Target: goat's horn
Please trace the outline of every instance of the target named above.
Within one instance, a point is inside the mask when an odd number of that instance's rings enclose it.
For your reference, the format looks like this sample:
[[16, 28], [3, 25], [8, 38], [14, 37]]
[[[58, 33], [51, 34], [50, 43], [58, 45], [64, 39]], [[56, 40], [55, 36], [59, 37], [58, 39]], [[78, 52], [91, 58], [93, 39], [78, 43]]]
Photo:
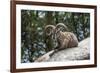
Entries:
[[59, 29], [57, 28], [61, 29], [61, 27], [64, 27], [65, 30], [67, 30], [67, 26], [66, 25], [62, 23], [58, 23], [56, 26], [56, 29]]
[[55, 26], [53, 25], [49, 25], [45, 26], [44, 32], [45, 31], [46, 32], [49, 30], [47, 29], [52, 29], [48, 32], [50, 33], [46, 33], [46, 35], [51, 35], [51, 33], [55, 30]]

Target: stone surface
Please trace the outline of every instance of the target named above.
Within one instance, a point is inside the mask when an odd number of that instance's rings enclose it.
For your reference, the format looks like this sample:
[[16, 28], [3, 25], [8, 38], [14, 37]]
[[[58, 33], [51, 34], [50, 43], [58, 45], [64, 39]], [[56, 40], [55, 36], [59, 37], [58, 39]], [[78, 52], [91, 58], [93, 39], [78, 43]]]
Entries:
[[86, 39], [82, 40], [84, 41], [79, 42], [78, 47], [71, 48], [67, 48], [63, 50], [57, 52], [52, 55], [47, 61], [51, 62], [52, 61], [63, 61], [76, 60], [85, 60], [90, 58], [90, 54], [89, 50], [90, 52], [90, 47], [89, 42], [90, 44], [90, 39], [88, 38]]

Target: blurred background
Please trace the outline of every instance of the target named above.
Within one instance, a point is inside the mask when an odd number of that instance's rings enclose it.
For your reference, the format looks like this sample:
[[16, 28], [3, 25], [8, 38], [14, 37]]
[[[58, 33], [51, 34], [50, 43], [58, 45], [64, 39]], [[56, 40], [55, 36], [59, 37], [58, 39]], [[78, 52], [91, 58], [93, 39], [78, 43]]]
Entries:
[[34, 62], [34, 60], [40, 56], [41, 56], [47, 52], [48, 52], [47, 49], [50, 49], [54, 47], [53, 41], [49, 39], [50, 40], [46, 43], [45, 44], [46, 37], [44, 35], [44, 27], [47, 25], [56, 25], [58, 23], [63, 23], [68, 27], [68, 31], [72, 32], [77, 36], [78, 40], [79, 41], [80, 41], [90, 36], [90, 14], [88, 13], [79, 13], [73, 12], [53, 11], [46, 11], [38, 10], [40, 11], [36, 10], [21, 10], [21, 62], [23, 63]]

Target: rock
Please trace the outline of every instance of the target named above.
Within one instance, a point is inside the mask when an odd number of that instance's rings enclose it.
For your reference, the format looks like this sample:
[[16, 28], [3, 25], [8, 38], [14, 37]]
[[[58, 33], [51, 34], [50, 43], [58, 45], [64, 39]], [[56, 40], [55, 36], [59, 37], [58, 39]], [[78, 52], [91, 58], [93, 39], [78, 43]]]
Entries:
[[63, 50], [61, 50], [55, 53], [54, 50], [52, 50], [40, 57], [35, 60], [34, 62], [47, 62], [58, 61], [62, 61], [60, 62], [65, 61], [78, 60], [85, 60], [90, 59], [90, 38], [86, 38], [88, 39], [84, 39], [83, 41], [79, 42], [78, 47], [68, 48], [67, 48]]
[[59, 51], [55, 53], [47, 60], [48, 62], [55, 61], [67, 61], [71, 60], [69, 61], [74, 60], [83, 60], [90, 59], [90, 44], [89, 46], [90, 42], [90, 38], [86, 38], [88, 39], [84, 39], [83, 41], [79, 42], [78, 47], [71, 48], [67, 48], [63, 50]]

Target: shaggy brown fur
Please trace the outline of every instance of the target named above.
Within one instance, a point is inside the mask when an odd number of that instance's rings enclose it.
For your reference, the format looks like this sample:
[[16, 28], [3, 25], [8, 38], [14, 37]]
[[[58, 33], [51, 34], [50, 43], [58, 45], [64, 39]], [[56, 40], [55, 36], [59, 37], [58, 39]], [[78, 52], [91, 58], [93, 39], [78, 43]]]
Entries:
[[51, 32], [47, 34], [54, 36], [53, 37], [53, 39], [56, 41], [54, 42], [58, 44], [57, 45], [55, 49], [59, 49], [58, 50], [69, 48], [76, 47], [78, 46], [78, 40], [74, 33], [70, 32], [66, 32], [68, 31], [64, 32], [62, 31], [61, 28], [62, 27], [67, 30], [67, 27], [62, 23], [58, 23], [56, 26], [52, 25], [53, 26], [48, 25], [46, 26], [46, 30], [48, 28], [52, 28]]

